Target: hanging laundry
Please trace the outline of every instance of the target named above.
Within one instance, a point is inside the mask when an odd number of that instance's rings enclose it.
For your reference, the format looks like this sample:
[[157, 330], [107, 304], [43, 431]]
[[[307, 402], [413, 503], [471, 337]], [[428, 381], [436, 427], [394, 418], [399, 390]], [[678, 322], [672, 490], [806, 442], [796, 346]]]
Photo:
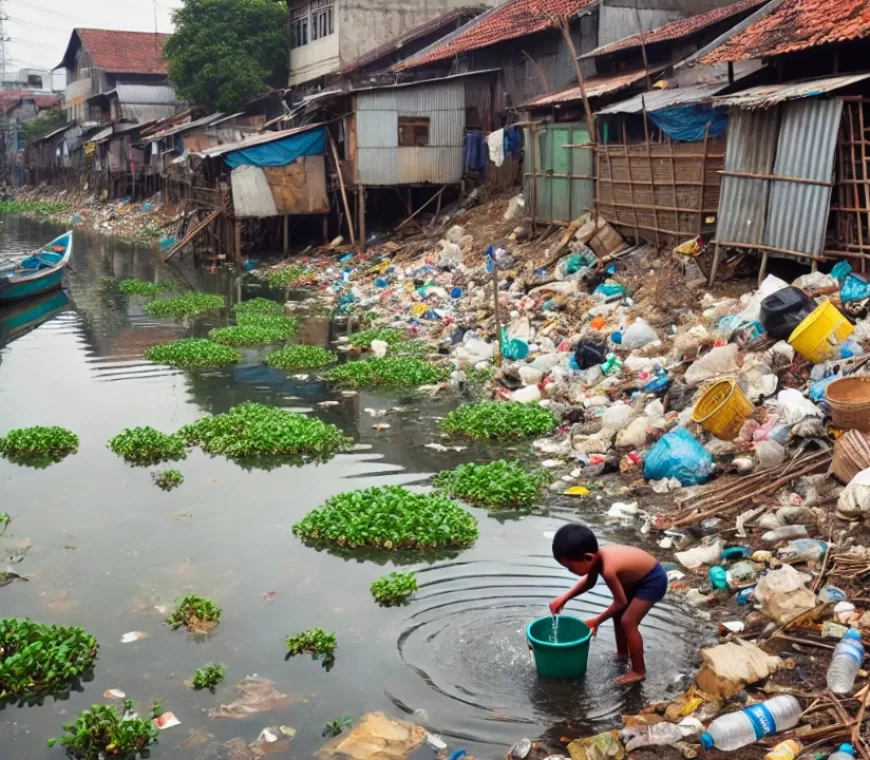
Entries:
[[465, 135], [464, 152], [464, 162], [466, 170], [474, 172], [480, 172], [484, 170], [487, 164], [488, 152], [488, 148], [484, 140], [484, 135], [481, 133], [476, 133], [472, 132]]
[[504, 130], [504, 150], [505, 154], [519, 154], [522, 147], [522, 139], [520, 130], [514, 127], [510, 127]]
[[491, 133], [487, 138], [487, 142], [489, 149], [489, 158], [498, 168], [504, 163], [504, 130], [500, 129]]

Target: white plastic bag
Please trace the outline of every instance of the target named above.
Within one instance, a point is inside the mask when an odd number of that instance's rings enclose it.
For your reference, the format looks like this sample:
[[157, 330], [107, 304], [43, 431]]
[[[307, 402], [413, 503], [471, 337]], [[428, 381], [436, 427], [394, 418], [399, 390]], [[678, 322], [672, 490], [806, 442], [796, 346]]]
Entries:
[[786, 457], [786, 450], [782, 445], [772, 440], [764, 440], [757, 443], [755, 449], [760, 469], [767, 469], [775, 467], [783, 463]]
[[645, 321], [638, 319], [623, 331], [622, 338], [622, 347], [629, 350], [637, 349], [658, 340], [658, 336], [654, 329], [648, 325]]
[[627, 425], [632, 411], [632, 407], [624, 403], [618, 402], [606, 409], [602, 415], [602, 421], [604, 426], [620, 430]]
[[765, 614], [781, 624], [803, 612], [814, 608], [816, 601], [815, 595], [805, 585], [812, 577], [799, 572], [790, 565], [786, 564], [761, 577], [756, 588], [755, 599], [760, 603]]
[[642, 416], [634, 420], [618, 433], [616, 437], [616, 447], [620, 449], [638, 450], [644, 447], [646, 442], [649, 420], [646, 416]]
[[685, 374], [684, 381], [688, 386], [693, 387], [707, 380], [736, 374], [739, 368], [736, 362], [738, 348], [736, 344], [727, 344], [729, 345], [714, 348], [692, 364]]
[[708, 546], [701, 546], [695, 547], [686, 551], [675, 553], [676, 560], [689, 570], [693, 570], [705, 565], [710, 565], [719, 562], [722, 549], [722, 541], [718, 539]]
[[824, 413], [813, 402], [805, 398], [797, 389], [789, 388], [778, 392], [776, 399], [776, 412], [780, 422], [788, 426], [793, 426], [808, 417], [824, 418]]
[[837, 516], [843, 519], [849, 519], [862, 518], [870, 512], [870, 468], [859, 472], [850, 482], [840, 495], [837, 506]]

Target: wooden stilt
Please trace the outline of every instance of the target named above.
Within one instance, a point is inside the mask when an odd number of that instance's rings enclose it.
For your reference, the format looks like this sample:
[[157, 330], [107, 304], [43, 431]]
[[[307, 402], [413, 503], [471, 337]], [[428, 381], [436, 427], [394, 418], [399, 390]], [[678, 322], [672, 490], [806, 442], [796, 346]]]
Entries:
[[283, 221], [283, 252], [286, 257], [289, 252], [289, 216], [284, 214]]
[[715, 283], [721, 260], [721, 246], [717, 243], [714, 250], [714, 258], [709, 280], [708, 287], [712, 287]]
[[762, 255], [761, 264], [758, 279], [758, 284], [760, 285], [764, 279], [766, 275], [769, 254], [766, 250]]
[[236, 219], [234, 224], [235, 228], [234, 232], [235, 236], [235, 241], [234, 252], [237, 269], [241, 272], [242, 266], [241, 239], [242, 233], [242, 223], [240, 219]]
[[358, 249], [359, 253], [364, 253], [366, 249], [366, 245], [365, 194], [365, 187], [361, 184], [357, 184], [358, 199], [358, 214], [359, 236], [359, 242]]

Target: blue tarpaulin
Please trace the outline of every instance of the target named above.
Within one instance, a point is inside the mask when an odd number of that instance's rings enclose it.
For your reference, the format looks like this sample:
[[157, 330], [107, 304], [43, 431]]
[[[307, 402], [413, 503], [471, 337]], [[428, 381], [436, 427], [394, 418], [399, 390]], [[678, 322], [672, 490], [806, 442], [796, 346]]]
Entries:
[[707, 105], [692, 105], [654, 111], [648, 114], [649, 119], [661, 129], [664, 134], [675, 140], [687, 142], [698, 142], [703, 141], [708, 122], [710, 125], [709, 137], [719, 137], [725, 134], [727, 130], [727, 111], [714, 109]]
[[250, 147], [227, 153], [224, 157], [226, 164], [233, 169], [241, 166], [276, 167], [288, 165], [300, 157], [325, 153], [326, 145], [326, 128], [321, 128], [290, 136], [284, 139]]

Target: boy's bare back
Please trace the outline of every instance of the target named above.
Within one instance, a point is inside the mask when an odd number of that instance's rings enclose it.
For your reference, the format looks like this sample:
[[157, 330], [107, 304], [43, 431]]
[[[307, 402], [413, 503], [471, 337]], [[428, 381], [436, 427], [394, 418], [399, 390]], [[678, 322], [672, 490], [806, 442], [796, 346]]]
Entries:
[[599, 548], [600, 563], [598, 569], [600, 573], [608, 575], [615, 575], [625, 588], [632, 588], [647, 576], [657, 565], [657, 560], [647, 552], [640, 548], [624, 545], [606, 545]]

